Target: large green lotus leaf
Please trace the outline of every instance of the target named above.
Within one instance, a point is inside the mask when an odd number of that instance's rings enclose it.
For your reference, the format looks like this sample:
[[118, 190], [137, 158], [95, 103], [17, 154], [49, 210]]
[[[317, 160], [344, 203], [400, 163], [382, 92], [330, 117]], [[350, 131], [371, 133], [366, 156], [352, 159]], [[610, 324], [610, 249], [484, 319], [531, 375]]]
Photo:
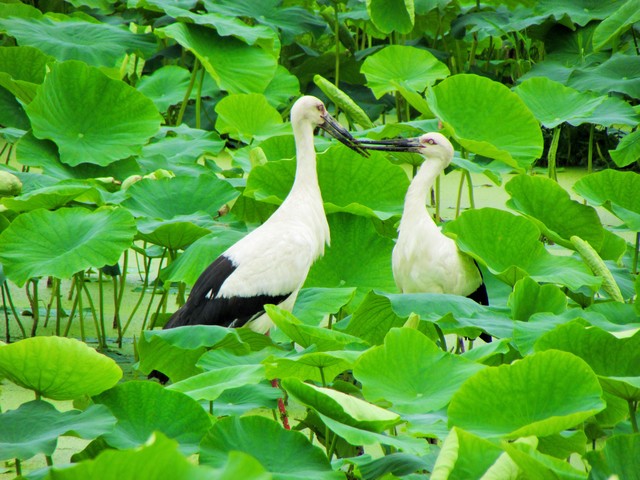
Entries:
[[485, 472], [489, 469], [504, 451], [493, 443], [454, 426], [445, 440], [439, 453], [432, 472], [431, 479], [436, 480], [481, 478]]
[[583, 360], [567, 352], [551, 350], [532, 355], [508, 365], [484, 369], [466, 381], [453, 396], [448, 409], [449, 427], [458, 427], [485, 438], [500, 437], [510, 439], [527, 436], [547, 436], [573, 427], [603, 409], [602, 390], [595, 374]]
[[282, 357], [271, 357], [265, 361], [267, 378], [271, 379], [276, 378], [295, 378], [302, 381], [310, 380], [319, 383], [328, 382], [332, 382], [336, 376], [348, 370], [352, 369], [355, 362], [362, 352], [358, 351], [344, 350], [339, 351], [301, 353]]
[[344, 349], [347, 345], [363, 343], [360, 339], [351, 335], [335, 330], [318, 327], [304, 324], [292, 314], [287, 311], [272, 305], [266, 305], [265, 310], [271, 319], [278, 328], [295, 343], [305, 348], [309, 347], [313, 345], [320, 351], [331, 351]]
[[178, 259], [173, 262], [166, 268], [162, 270], [161, 277], [163, 281], [174, 282], [183, 282], [190, 286], [194, 284], [206, 267], [228, 248], [242, 238], [246, 232], [223, 228], [219, 230], [202, 237], [191, 244]]
[[534, 12], [543, 12], [554, 17], [559, 21], [566, 15], [575, 23], [580, 26], [584, 26], [592, 20], [601, 20], [607, 17], [616, 11], [619, 6], [619, 2], [602, 2], [598, 0], [541, 0], [535, 3]]
[[199, 129], [191, 128], [184, 124], [178, 127], [163, 127], [158, 135], [155, 136], [149, 144], [144, 146], [142, 152], [145, 157], [161, 156], [172, 162], [191, 164], [195, 163], [201, 156], [206, 155], [216, 156], [224, 147], [225, 143], [215, 131], [208, 131]]
[[371, 20], [375, 27], [383, 33], [388, 34], [395, 31], [402, 34], [410, 33], [413, 29], [415, 17], [414, 2], [407, 0], [367, 0], [367, 11]]
[[277, 399], [283, 396], [282, 390], [273, 387], [270, 383], [261, 383], [254, 385], [249, 385], [224, 391], [213, 403], [213, 410], [216, 415], [221, 416], [242, 415], [256, 409], [264, 409], [275, 410], [277, 407]]
[[[141, 77], [135, 86], [138, 90], [153, 101], [159, 112], [167, 112], [170, 106], [178, 104], [182, 102], [188, 87], [191, 75], [187, 69], [174, 65], [167, 65], [155, 70], [152, 74]], [[195, 96], [195, 92], [192, 91], [190, 98]]]
[[[380, 218], [385, 220], [396, 214], [401, 214], [405, 195], [409, 182], [405, 172], [399, 166], [391, 164], [383, 155], [375, 154], [366, 159], [343, 146], [335, 146], [318, 156], [318, 177], [326, 212], [344, 212]], [[244, 194], [261, 201], [279, 204], [289, 192], [295, 175], [295, 162], [288, 160], [269, 162], [252, 170], [247, 180], [247, 186]]]
[[625, 167], [640, 159], [640, 130], [635, 130], [622, 138], [615, 150], [609, 150], [610, 155], [618, 167]]
[[15, 197], [4, 197], [1, 201], [4, 206], [15, 212], [31, 211], [41, 208], [48, 210], [52, 210], [62, 207], [75, 200], [79, 197], [88, 195], [94, 198], [97, 204], [101, 203], [100, 196], [91, 185], [68, 185], [60, 184], [45, 187], [30, 191], [22, 195]]
[[210, 401], [216, 400], [225, 390], [256, 384], [265, 379], [265, 367], [262, 365], [242, 365], [240, 366], [230, 366], [208, 371], [180, 381], [169, 386], [169, 390], [180, 392], [185, 394], [197, 401], [205, 400]]
[[[557, 183], [548, 177], [521, 174], [512, 178], [505, 186], [505, 190], [511, 195], [511, 199], [507, 202], [507, 206], [531, 218], [545, 235], [551, 240], [568, 248], [573, 248], [570, 240], [571, 236], [576, 235], [590, 243], [598, 251], [602, 248], [604, 237], [604, 229], [594, 208], [583, 204], [571, 199], [568, 192]], [[625, 248], [623, 244], [619, 256], [624, 252]]]
[[133, 158], [129, 158], [114, 162], [105, 167], [89, 163], [85, 163], [72, 167], [61, 162], [57, 147], [53, 141], [37, 139], [31, 131], [22, 136], [16, 146], [16, 159], [23, 165], [34, 167], [39, 167], [46, 176], [60, 180], [73, 179], [95, 179], [112, 177], [122, 181], [131, 175], [136, 175], [141, 173], [140, 165]]
[[340, 213], [329, 215], [328, 220], [331, 233], [331, 247], [327, 248], [323, 257], [315, 262], [310, 271], [303, 287], [356, 287], [361, 290], [379, 289], [385, 291], [392, 291], [396, 289], [392, 274], [390, 258], [393, 245], [393, 240], [378, 234], [370, 220], [363, 217]]
[[278, 65], [275, 75], [263, 93], [267, 98], [268, 102], [274, 107], [283, 109], [290, 105], [291, 99], [299, 97], [301, 92], [299, 79], [288, 71], [284, 66]]
[[362, 385], [362, 391], [365, 398], [378, 404], [390, 402], [392, 410], [404, 413], [423, 413], [440, 410], [446, 406], [460, 385], [484, 366], [443, 351], [419, 331], [408, 328], [394, 328], [386, 335], [383, 346], [374, 347], [361, 355], [353, 369], [354, 376]]
[[[251, 46], [233, 37], [219, 37], [212, 29], [198, 25], [179, 23], [174, 23], [157, 31], [162, 34], [172, 38], [194, 54], [217, 83], [220, 89], [233, 93], [263, 93], [275, 75], [277, 65], [277, 57], [273, 53], [256, 46]], [[249, 64], [251, 68], [246, 68]]]
[[273, 107], [269, 103], [264, 95], [259, 93], [251, 93], [249, 94], [232, 94], [224, 98], [217, 103], [215, 110], [218, 115], [216, 122], [216, 130], [222, 134], [227, 134], [231, 137], [242, 141], [249, 144], [254, 140], [262, 140], [273, 136], [282, 135], [290, 126], [283, 123], [280, 113]]
[[535, 439], [531, 438], [521, 442], [502, 442], [501, 445], [508, 454], [510, 458], [519, 468], [520, 472], [526, 472], [529, 478], [575, 480], [587, 480], [587, 474], [582, 470], [578, 470], [565, 460], [546, 455], [536, 449]]
[[[570, 431], [571, 430], [552, 435], [538, 438], [538, 450], [543, 453], [558, 458], [566, 458], [573, 453], [585, 454], [588, 438], [583, 430], [578, 430]], [[608, 399], [605, 396], [605, 401]]]
[[640, 122], [640, 116], [631, 105], [621, 98], [610, 96], [604, 96], [604, 101], [598, 105], [594, 111], [589, 115], [588, 122], [609, 127], [614, 126], [627, 125], [631, 126], [636, 125]]
[[585, 457], [591, 467], [590, 476], [589, 478], [595, 480], [606, 480], [612, 478], [627, 479], [631, 480], [640, 478], [636, 462], [631, 459], [640, 459], [640, 434], [636, 433], [634, 434], [620, 435], [614, 435], [608, 438], [603, 449], [599, 450], [594, 450], [586, 453]]
[[449, 75], [449, 69], [432, 54], [426, 50], [409, 46], [393, 45], [386, 47], [365, 59], [362, 65], [361, 72], [367, 77], [367, 84], [377, 98], [396, 90], [392, 82], [400, 83], [408, 89], [418, 92], [423, 92], [429, 86]]
[[577, 181], [573, 187], [575, 191], [594, 205], [603, 205], [609, 209], [617, 216], [626, 223], [627, 227], [633, 231], [640, 231], [640, 196], [636, 194], [640, 189], [640, 176], [635, 172], [623, 172], [610, 169], [588, 175]]
[[640, 57], [617, 53], [608, 60], [592, 68], [578, 69], [574, 70], [570, 76], [568, 82], [568, 86], [581, 90], [592, 90], [600, 93], [607, 94], [611, 92], [617, 92], [625, 94], [637, 99], [640, 98]]
[[548, 78], [542, 77], [532, 77], [519, 84], [514, 90], [541, 123], [548, 128], [553, 128], [565, 122], [575, 126], [589, 122], [591, 114], [604, 101], [606, 97], [598, 97], [585, 92], [580, 92]]
[[119, 385], [93, 398], [94, 402], [108, 407], [118, 421], [114, 430], [103, 437], [110, 446], [120, 449], [132, 448], [144, 444], [155, 430], [179, 442], [182, 453], [188, 454], [195, 453], [202, 438], [211, 426], [211, 420], [208, 415], [196, 401], [181, 393], [168, 390], [156, 383], [131, 381]]
[[353, 314], [345, 330], [346, 333], [362, 339], [373, 345], [382, 345], [385, 337], [391, 329], [403, 326], [407, 319], [408, 315], [401, 316], [394, 311], [388, 298], [375, 292], [368, 292], [367, 294]]
[[142, 52], [144, 57], [148, 57], [156, 50], [156, 42], [152, 35], [136, 35], [127, 28], [106, 23], [82, 21], [76, 18], [72, 19], [68, 17], [63, 21], [55, 21], [48, 17], [23, 19], [14, 17], [10, 19], [0, 19], [0, 28], [17, 39], [19, 45], [36, 47], [46, 54], [53, 56], [60, 61], [77, 60], [93, 66], [113, 67], [119, 64], [125, 53]]
[[540, 312], [547, 312], [559, 314], [565, 311], [567, 307], [567, 298], [563, 291], [557, 286], [550, 284], [540, 285], [529, 277], [525, 277], [515, 283], [513, 291], [508, 300], [508, 304], [511, 308], [511, 315], [514, 320], [527, 321], [534, 314]]
[[427, 100], [433, 113], [443, 121], [446, 127], [460, 144], [469, 151], [483, 156], [500, 160], [516, 168], [527, 166], [543, 154], [543, 139], [539, 124], [534, 116], [521, 99], [504, 85], [486, 78], [475, 75], [462, 74], [451, 76], [427, 91]]
[[540, 25], [548, 18], [549, 14], [541, 11], [536, 16], [530, 7], [534, 6], [534, 2], [526, 1], [516, 1], [514, 2], [493, 2], [491, 9], [485, 9], [481, 10], [471, 9], [460, 15], [452, 21], [451, 32], [455, 38], [464, 38], [470, 42], [474, 37], [478, 40], [483, 40], [489, 37], [501, 37], [510, 32], [517, 32], [533, 25]]
[[170, 219], [182, 215], [187, 215], [201, 211], [215, 217], [221, 207], [235, 198], [239, 193], [230, 183], [213, 175], [200, 175], [196, 177], [177, 177], [156, 179], [144, 179], [133, 184], [128, 190], [129, 197], [121, 203], [136, 217], [145, 217], [165, 219]]
[[356, 290], [353, 286], [349, 288], [307, 288], [300, 290], [292, 313], [303, 322], [312, 325], [319, 325], [322, 320], [325, 316], [337, 314], [341, 309], [353, 299]]
[[[137, 219], [138, 234], [136, 238], [148, 242], [173, 250], [183, 249], [210, 233], [210, 228], [214, 223], [212, 219], [209, 215], [202, 213], [198, 213], [190, 215], [181, 215], [169, 220], [158, 220], [151, 218], [145, 217]], [[207, 266], [200, 264], [203, 267]]]
[[591, 327], [585, 326], [578, 322], [571, 322], [560, 326], [542, 336], [535, 344], [535, 349], [539, 351], [551, 349], [567, 351], [581, 358], [588, 363], [595, 373], [602, 377], [609, 377], [601, 380], [604, 388], [614, 395], [630, 400], [640, 400], [640, 332], [628, 338], [618, 338], [612, 334], [597, 327]]
[[15, 458], [24, 460], [40, 453], [51, 456], [56, 448], [58, 436], [71, 435], [87, 439], [93, 439], [112, 429], [116, 421], [105, 406], [92, 405], [84, 411], [74, 410], [60, 412], [50, 403], [40, 400], [23, 403], [17, 410], [10, 410], [0, 415], [0, 459], [5, 460]]
[[250, 350], [249, 346], [243, 342], [237, 330], [218, 326], [200, 325], [194, 325], [164, 330], [145, 331], [138, 342], [138, 352], [140, 360], [138, 369], [146, 375], [155, 368], [161, 371], [173, 381], [178, 381], [193, 375], [201, 373], [202, 369], [195, 366], [198, 360], [208, 347], [225, 348], [246, 353]]
[[393, 452], [378, 458], [373, 458], [369, 455], [362, 455], [345, 459], [345, 463], [356, 465], [360, 474], [366, 479], [383, 478], [386, 476], [393, 478], [403, 477], [421, 471], [431, 471], [433, 466], [433, 460], [430, 458], [423, 458], [407, 453], [397, 452]]
[[314, 479], [334, 479], [343, 478], [343, 474], [333, 472], [326, 456], [319, 447], [312, 445], [302, 433], [284, 429], [274, 421], [260, 416], [234, 416], [221, 419], [212, 427], [202, 441], [200, 451], [200, 463], [220, 468], [225, 464], [231, 452], [237, 451], [249, 454], [259, 461], [261, 465], [277, 479], [303, 480]]
[[[179, 480], [202, 480], [211, 479], [214, 472], [208, 468], [194, 465], [179, 451], [177, 442], [169, 439], [160, 432], [154, 432], [145, 443], [138, 447], [126, 450], [120, 450], [108, 449], [101, 452], [96, 458], [59, 468], [52, 467], [42, 479], [47, 480], [84, 480], [92, 478], [104, 480], [138, 480], [142, 471], [146, 480], [164, 480], [168, 478]], [[216, 477], [221, 479], [228, 480], [245, 477]], [[246, 480], [254, 480], [259, 478], [248, 476]]]
[[65, 208], [54, 211], [39, 209], [19, 215], [0, 236], [0, 257], [7, 275], [12, 281], [21, 286], [31, 277], [48, 275], [63, 279], [69, 278], [75, 273], [91, 267], [98, 268], [116, 263], [124, 250], [131, 246], [136, 231], [134, 220], [130, 213], [122, 208], [104, 208], [92, 212], [83, 208]]
[[38, 85], [44, 81], [47, 65], [54, 62], [54, 58], [44, 54], [41, 50], [28, 46], [22, 46], [18, 47], [5, 47], [0, 50], [0, 85], [9, 91], [24, 104], [30, 103], [36, 95]]
[[636, 0], [629, 0], [622, 4], [614, 13], [603, 20], [596, 28], [593, 34], [593, 48], [597, 51], [602, 49], [605, 45], [614, 43], [619, 38], [622, 33], [636, 22], [640, 21], [640, 6]]
[[386, 445], [394, 447], [401, 451], [421, 456], [425, 456], [429, 451], [428, 445], [424, 440], [405, 435], [388, 435], [383, 433], [379, 433], [345, 424], [319, 412], [318, 416], [327, 427], [337, 435], [348, 442], [352, 445], [370, 445], [379, 448], [380, 445]]
[[399, 415], [388, 410], [376, 406], [363, 400], [329, 388], [319, 387], [304, 383], [294, 378], [288, 378], [281, 381], [282, 387], [296, 400], [326, 416], [340, 423], [354, 427], [379, 433], [399, 423], [401, 419]]
[[547, 252], [539, 239], [541, 233], [536, 226], [526, 218], [514, 215], [508, 212], [491, 208], [483, 208], [464, 212], [454, 221], [445, 224], [444, 231], [455, 236], [458, 247], [486, 265], [488, 269], [506, 283], [513, 285], [528, 273], [536, 281], [564, 284], [574, 291], [585, 285], [593, 289], [599, 288], [599, 280], [592, 276], [585, 265], [575, 258], [553, 255]]
[[0, 346], [0, 374], [22, 387], [34, 390], [37, 394], [56, 400], [72, 400], [86, 395], [90, 396], [98, 394], [114, 386], [122, 376], [122, 371], [112, 359], [97, 352], [78, 340], [62, 337], [32, 337], [10, 344]]
[[247, 0], [204, 0], [206, 11], [219, 14], [224, 17], [248, 18], [279, 32], [285, 45], [291, 44], [296, 36], [307, 33], [321, 34], [326, 26], [325, 22], [312, 12], [301, 6], [282, 6], [283, 0], [266, 0], [258, 3]]
[[123, 158], [140, 153], [142, 144], [159, 130], [161, 118], [152, 102], [142, 94], [123, 82], [109, 78], [98, 69], [77, 61], [67, 61], [55, 65], [48, 75], [37, 96], [27, 107], [27, 112], [31, 120], [35, 137], [53, 140], [58, 145], [61, 161], [72, 166], [87, 162], [104, 166]]

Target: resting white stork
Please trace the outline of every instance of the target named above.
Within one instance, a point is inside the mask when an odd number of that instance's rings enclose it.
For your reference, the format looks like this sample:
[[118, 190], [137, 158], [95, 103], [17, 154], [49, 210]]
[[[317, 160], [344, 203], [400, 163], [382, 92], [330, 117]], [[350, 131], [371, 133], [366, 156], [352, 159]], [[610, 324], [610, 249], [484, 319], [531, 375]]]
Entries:
[[[392, 254], [392, 265], [395, 282], [402, 293], [445, 293], [466, 296], [483, 305], [488, 305], [488, 295], [481, 273], [474, 259], [459, 251], [454, 240], [443, 234], [430, 215], [425, 204], [427, 198], [436, 178], [452, 161], [454, 150], [449, 140], [440, 133], [430, 132], [415, 138], [379, 141], [361, 141], [361, 146], [370, 149], [388, 151], [406, 151], [419, 153], [424, 157], [424, 161], [411, 183], [406, 194], [403, 213], [398, 232], [398, 238]], [[482, 339], [491, 338], [483, 334]]]
[[[295, 139], [297, 164], [295, 178], [291, 191], [280, 206], [267, 221], [230, 247], [205, 269], [194, 285], [185, 304], [174, 313], [164, 328], [201, 324], [240, 327], [246, 324], [255, 331], [266, 333], [272, 324], [263, 309], [265, 304], [275, 304], [290, 310], [313, 262], [324, 253], [324, 246], [329, 244], [330, 234], [317, 177], [313, 130], [320, 127], [349, 147], [366, 156], [367, 152], [360, 148], [348, 131], [329, 114], [321, 100], [311, 96], [304, 96], [295, 102], [291, 111], [291, 122]], [[166, 377], [155, 370], [151, 375], [166, 381]]]

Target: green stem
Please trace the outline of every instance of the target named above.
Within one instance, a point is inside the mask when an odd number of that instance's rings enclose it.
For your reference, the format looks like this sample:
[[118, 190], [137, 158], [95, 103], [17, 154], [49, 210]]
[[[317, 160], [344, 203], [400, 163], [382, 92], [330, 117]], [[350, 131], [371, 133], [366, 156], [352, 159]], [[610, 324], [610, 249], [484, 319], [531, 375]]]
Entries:
[[[335, 18], [334, 30], [335, 46], [335, 86], [339, 88], [340, 66], [340, 48], [339, 31], [338, 2], [334, 2], [334, 12]], [[336, 117], [338, 113], [338, 107], [336, 104]]]
[[436, 330], [439, 338], [440, 340], [442, 350], [446, 352], [448, 351], [447, 348], [446, 339], [444, 335], [444, 334], [439, 326], [434, 324]]
[[554, 128], [552, 141], [549, 149], [548, 156], [548, 173], [549, 177], [557, 182], [557, 176], [556, 159], [557, 151], [561, 130], [561, 125], [559, 125]]
[[190, 96], [194, 86], [200, 64], [198, 58], [195, 58], [191, 77], [190, 82], [186, 91], [177, 116], [176, 120], [175, 125], [178, 126], [182, 123], [183, 118]]
[[[33, 322], [31, 332], [31, 336], [35, 338], [36, 334], [39, 320], [39, 308], [38, 301], [39, 303], [38, 294], [38, 279], [30, 279], [26, 286], [26, 290], [27, 296], [31, 305], [33, 317]], [[29, 284], [33, 284], [33, 295], [29, 295]]]
[[53, 293], [55, 289], [55, 280], [54, 278], [52, 285], [52, 294], [47, 304], [45, 313], [45, 317], [43, 325], [44, 328], [47, 328], [51, 313], [51, 311], [54, 299]]
[[635, 249], [634, 252], [632, 264], [632, 271], [634, 274], [638, 274], [638, 261], [640, 246], [640, 232], [637, 232], [636, 235]]
[[[71, 326], [71, 323], [75, 315], [78, 303], [78, 295], [76, 294], [74, 298], [68, 320], [64, 331], [63, 336], [67, 337]], [[74, 275], [72, 283], [73, 287], [73, 291], [76, 291], [75, 284], [75, 277]]]
[[201, 117], [202, 95], [202, 90], [204, 79], [205, 70], [203, 67], [200, 72], [200, 76], [198, 85], [195, 108], [196, 112], [195, 123], [197, 129], [201, 129]]
[[461, 204], [461, 199], [462, 191], [465, 181], [466, 175], [465, 177], [464, 172], [461, 172], [459, 184], [457, 194], [456, 204], [455, 215], [455, 219], [459, 216]]
[[77, 293], [76, 293], [78, 316], [79, 314], [80, 329], [80, 333], [81, 339], [84, 343], [86, 341], [85, 334], [84, 317], [82, 297], [82, 280], [80, 276], [83, 272], [74, 274]]
[[326, 388], [327, 386], [327, 385], [324, 372], [324, 367], [317, 367], [319, 368], [322, 384], [322, 386]]
[[593, 169], [593, 146], [594, 136], [595, 124], [591, 124], [590, 127], [589, 135], [588, 152], [588, 174], [592, 173]]
[[150, 300], [147, 307], [143, 320], [141, 331], [141, 335], [142, 335], [146, 327], [147, 322], [148, 318], [152, 305], [159, 283], [160, 277], [160, 273], [165, 258], [167, 254], [167, 248], [165, 248], [161, 257], [160, 260], [157, 273], [156, 278], [154, 282]]
[[332, 438], [330, 444], [327, 455], [327, 456], [330, 462], [334, 454], [337, 442], [338, 436], [338, 435], [334, 433]]
[[99, 322], [101, 330], [103, 341], [106, 348], [106, 331], [104, 317], [104, 296], [103, 273], [100, 268], [98, 276], [98, 282], [99, 286], [98, 295]]
[[471, 209], [475, 209], [475, 205], [474, 194], [472, 178], [470, 173], [467, 169], [466, 171], [465, 169], [464, 174], [467, 180], [467, 184], [469, 200], [469, 204]]
[[637, 407], [637, 401], [628, 400], [628, 405], [632, 429], [634, 433], [639, 433], [639, 431], [637, 419], [636, 415]]
[[54, 293], [56, 300], [56, 322], [55, 331], [56, 336], [60, 336], [60, 330], [62, 315], [62, 308], [61, 289], [61, 285], [62, 281], [58, 278], [55, 278], [55, 286]]
[[22, 334], [23, 338], [26, 338], [26, 331], [22, 323], [11, 297], [10, 290], [8, 285], [5, 281], [1, 286], [2, 290], [3, 305], [5, 305], [6, 310], [5, 295], [6, 291], [6, 300], [7, 300], [12, 313], [17, 323]]
[[142, 302], [147, 290], [148, 286], [149, 275], [152, 258], [150, 256], [148, 259], [147, 266], [145, 271], [145, 275], [140, 295], [137, 302], [129, 316], [122, 331], [119, 335], [119, 344], [121, 345], [123, 335], [125, 333], [134, 317], [134, 316]]
[[98, 341], [98, 350], [105, 350], [107, 346], [106, 343], [106, 338], [104, 335], [104, 321], [101, 326], [100, 326], [98, 317], [94, 303], [91, 295], [87, 287], [82, 276], [81, 286], [87, 297], [93, 320], [95, 330]]
[[21, 476], [22, 474], [21, 462], [20, 459], [16, 458], [15, 461], [16, 472], [17, 476]]
[[46, 464], [49, 466], [53, 466], [53, 461], [52, 456], [48, 455], [45, 455]]

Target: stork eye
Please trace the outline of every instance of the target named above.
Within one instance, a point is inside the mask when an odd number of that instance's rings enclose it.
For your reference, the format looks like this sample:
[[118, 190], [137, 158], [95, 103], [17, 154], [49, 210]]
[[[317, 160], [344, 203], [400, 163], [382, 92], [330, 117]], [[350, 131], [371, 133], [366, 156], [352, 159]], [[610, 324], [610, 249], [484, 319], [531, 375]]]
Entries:
[[430, 145], [436, 145], [437, 142], [434, 140], [430, 138], [426, 140], [426, 144], [427, 143]]

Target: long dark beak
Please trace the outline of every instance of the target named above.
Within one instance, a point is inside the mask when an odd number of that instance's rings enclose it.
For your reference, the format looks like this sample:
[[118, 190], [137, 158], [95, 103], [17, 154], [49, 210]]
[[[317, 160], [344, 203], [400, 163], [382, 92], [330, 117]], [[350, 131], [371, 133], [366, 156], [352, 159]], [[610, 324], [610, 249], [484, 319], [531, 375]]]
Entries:
[[334, 118], [328, 113], [323, 114], [324, 123], [318, 126], [342, 143], [351, 149], [368, 158], [369, 153], [361, 147], [358, 141]]
[[418, 153], [420, 145], [418, 136], [413, 138], [402, 138], [383, 140], [359, 140], [358, 142], [363, 149], [394, 152], [409, 152]]

